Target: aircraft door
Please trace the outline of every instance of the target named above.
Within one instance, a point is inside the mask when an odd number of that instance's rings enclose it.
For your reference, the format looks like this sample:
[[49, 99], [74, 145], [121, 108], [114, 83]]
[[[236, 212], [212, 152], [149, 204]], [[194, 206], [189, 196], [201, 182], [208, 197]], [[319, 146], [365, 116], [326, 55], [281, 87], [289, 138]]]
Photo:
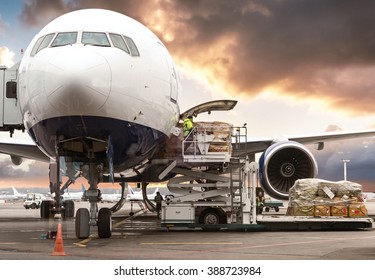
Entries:
[[170, 95], [171, 101], [172, 101], [176, 103], [177, 102], [178, 94], [178, 81], [177, 74], [175, 68], [172, 63], [171, 68], [171, 97]]
[[163, 51], [165, 59], [167, 63], [170, 76], [170, 100], [175, 103], [177, 103], [179, 87], [178, 75], [173, 62], [168, 52], [165, 47], [161, 44], [159, 42], [159, 45]]

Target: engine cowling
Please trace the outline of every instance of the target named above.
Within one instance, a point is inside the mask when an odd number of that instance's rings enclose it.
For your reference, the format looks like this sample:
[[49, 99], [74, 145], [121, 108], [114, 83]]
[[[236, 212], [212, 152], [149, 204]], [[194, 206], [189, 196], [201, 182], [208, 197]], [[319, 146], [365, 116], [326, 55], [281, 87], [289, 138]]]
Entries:
[[11, 157], [11, 160], [13, 164], [18, 166], [19, 165], [23, 162], [23, 158], [15, 156], [11, 155], [13, 156], [9, 156]]
[[286, 141], [284, 142], [279, 142], [272, 145], [263, 153], [259, 161], [260, 181], [262, 186], [267, 193], [271, 196], [278, 199], [287, 200], [289, 196], [289, 190], [294, 184], [297, 179], [314, 178], [318, 172], [318, 167], [315, 159], [311, 152], [306, 147], [299, 143], [291, 141]]

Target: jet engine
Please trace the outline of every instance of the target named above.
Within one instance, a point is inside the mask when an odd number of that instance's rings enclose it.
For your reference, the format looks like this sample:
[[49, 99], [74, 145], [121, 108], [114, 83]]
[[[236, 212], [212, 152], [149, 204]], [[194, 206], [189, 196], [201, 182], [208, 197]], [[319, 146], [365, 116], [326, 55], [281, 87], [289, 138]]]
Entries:
[[14, 155], [10, 156], [11, 158], [12, 163], [17, 166], [21, 164], [23, 162], [23, 158], [16, 156], [12, 156]]
[[279, 142], [272, 145], [263, 153], [259, 161], [260, 181], [263, 188], [269, 195], [277, 199], [287, 200], [289, 196], [289, 190], [294, 184], [297, 179], [312, 178], [316, 176], [318, 171], [317, 164], [314, 157], [309, 150], [301, 144], [293, 141], [285, 141], [283, 142]]

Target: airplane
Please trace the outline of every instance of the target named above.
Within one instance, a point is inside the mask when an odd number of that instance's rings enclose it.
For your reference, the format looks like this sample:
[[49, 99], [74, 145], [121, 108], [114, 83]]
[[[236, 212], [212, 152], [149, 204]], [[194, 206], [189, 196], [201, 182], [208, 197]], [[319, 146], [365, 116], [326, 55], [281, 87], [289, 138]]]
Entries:
[[[166, 47], [148, 28], [131, 18], [116, 12], [99, 9], [85, 9], [67, 13], [51, 21], [36, 35], [24, 53], [18, 69], [17, 87], [12, 93], [19, 104], [23, 120], [23, 128], [31, 137], [33, 144], [0, 143], [0, 152], [10, 155], [14, 164], [20, 164], [26, 158], [48, 162], [50, 171], [50, 192], [55, 194], [53, 202], [46, 202], [41, 205], [41, 216], [48, 219], [51, 211], [67, 211], [64, 216], [69, 218], [71, 204], [61, 205], [61, 193], [80, 175], [88, 180], [89, 188], [86, 192], [90, 205], [90, 211], [83, 207], [77, 210], [75, 222], [77, 239], [89, 237], [91, 225], [97, 225], [99, 238], [111, 237], [111, 208], [102, 208], [98, 211], [99, 182], [119, 182], [124, 194], [125, 182], [140, 182], [144, 191], [149, 182], [163, 182], [185, 170], [184, 163], [165, 156], [165, 152], [181, 133], [181, 122], [185, 117], [218, 110], [232, 110], [238, 101], [220, 100], [201, 104], [181, 114], [179, 107], [181, 86], [177, 70]], [[252, 156], [256, 153], [263, 153], [260, 162], [260, 177], [262, 186], [269, 195], [279, 199], [287, 199], [289, 189], [297, 179], [315, 177], [318, 169], [315, 159], [304, 144], [316, 143], [318, 149], [322, 149], [325, 141], [358, 137], [374, 136], [375, 131], [337, 132], [308, 136], [286, 138], [282, 140], [265, 138], [233, 145], [233, 156]], [[209, 167], [213, 170], [222, 170], [223, 163], [214, 163]], [[61, 189], [61, 175], [67, 175], [69, 179]]]
[[27, 194], [22, 194], [18, 192], [14, 186], [12, 186], [13, 194], [1, 194], [0, 196], [0, 200], [10, 201], [23, 200], [25, 199]]
[[12, 188], [14, 196], [18, 197], [20, 199], [25, 199], [27, 195], [28, 194], [21, 193], [20, 194], [14, 186], [12, 186]]
[[367, 202], [371, 201], [375, 201], [375, 193], [373, 192], [363, 192], [362, 195], [364, 199], [365, 203], [367, 200]]
[[124, 200], [124, 202], [128, 200], [128, 196], [131, 191], [129, 189], [125, 184], [124, 192], [119, 193], [117, 190], [115, 193], [101, 193], [101, 202], [111, 202], [109, 203], [117, 202], [121, 200]]
[[[142, 190], [138, 191], [134, 191], [130, 186], [129, 191], [130, 192], [127, 196], [127, 200], [134, 201], [143, 201], [144, 199], [144, 197], [142, 193]], [[147, 199], [151, 201], [153, 201], [156, 194], [159, 190], [158, 186], [157, 188], [150, 189], [152, 188], [148, 188], [147, 191]]]
[[101, 196], [102, 197], [101, 202], [116, 202], [120, 200], [121, 199], [121, 195], [120, 193], [116, 193], [108, 194], [102, 193]]
[[61, 195], [64, 201], [65, 200], [70, 200], [77, 201], [81, 201], [86, 191], [84, 186], [82, 183], [81, 191], [79, 192], [65, 192]]

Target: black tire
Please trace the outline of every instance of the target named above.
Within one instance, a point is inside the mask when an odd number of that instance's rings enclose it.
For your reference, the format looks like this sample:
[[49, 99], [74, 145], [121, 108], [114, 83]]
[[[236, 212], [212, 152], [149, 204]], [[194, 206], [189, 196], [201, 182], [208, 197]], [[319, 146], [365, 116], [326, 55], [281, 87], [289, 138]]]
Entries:
[[99, 210], [98, 217], [98, 223], [97, 221], [98, 229], [98, 236], [101, 238], [110, 238], [112, 233], [112, 214], [109, 208], [102, 208]]
[[65, 209], [65, 218], [70, 218], [74, 217], [75, 207], [74, 202], [71, 200], [66, 200], [63, 204], [63, 205]]
[[265, 212], [269, 212], [270, 210], [270, 208], [269, 207], [265, 207]]
[[280, 208], [279, 210], [279, 207], [275, 206], [277, 207], [274, 208], [276, 212], [279, 212]]
[[45, 200], [43, 201], [42, 201], [40, 209], [40, 215], [42, 219], [49, 219], [50, 217], [51, 210], [50, 210], [52, 206], [53, 202], [54, 201]]
[[79, 239], [85, 239], [89, 237], [90, 233], [90, 227], [89, 222], [90, 218], [88, 209], [84, 208], [79, 208], [76, 213], [75, 226], [76, 237]]
[[[223, 223], [224, 218], [222, 214], [221, 214], [219, 210], [212, 208], [210, 208], [203, 211], [202, 212], [199, 217], [199, 223], [205, 225], [217, 225]], [[208, 231], [219, 231], [220, 229], [218, 226], [217, 228], [215, 227], [211, 228], [207, 227], [202, 227], [203, 230]]]
[[31, 204], [31, 209], [35, 209], [36, 208], [36, 204], [34, 203]]

